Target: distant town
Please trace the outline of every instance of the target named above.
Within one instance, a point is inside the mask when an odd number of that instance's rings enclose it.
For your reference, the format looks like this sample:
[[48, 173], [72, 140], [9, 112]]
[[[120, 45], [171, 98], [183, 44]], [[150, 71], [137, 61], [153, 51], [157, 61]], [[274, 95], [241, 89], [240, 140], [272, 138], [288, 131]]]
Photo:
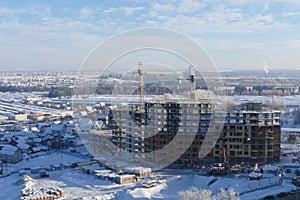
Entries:
[[[172, 74], [152, 74], [141, 70], [136, 72], [117, 73], [73, 72], [0, 72], [0, 177], [1, 187], [10, 194], [0, 194], [1, 199], [31, 199], [115, 199], [150, 198], [177, 199], [182, 197], [189, 189], [190, 182], [194, 187], [210, 189], [213, 195], [220, 196], [220, 188], [224, 189], [222, 196], [233, 195], [227, 192], [232, 190], [236, 199], [276, 199], [293, 198], [299, 194], [300, 176], [300, 70], [295, 70], [289, 73], [258, 71], [221, 72], [223, 88], [207, 88], [206, 80], [221, 81], [207, 72], [200, 73], [189, 67], [172, 80], [168, 79]], [[222, 122], [214, 121], [217, 114], [215, 110], [220, 100], [211, 93], [223, 91], [222, 102], [226, 105], [222, 113]], [[171, 149], [163, 150], [168, 144], [173, 145]]]

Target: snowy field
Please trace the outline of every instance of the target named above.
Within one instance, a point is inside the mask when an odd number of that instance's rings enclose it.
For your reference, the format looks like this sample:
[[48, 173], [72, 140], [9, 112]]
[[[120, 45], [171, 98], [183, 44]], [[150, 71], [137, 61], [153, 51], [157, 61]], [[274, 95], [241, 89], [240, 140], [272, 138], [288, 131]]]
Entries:
[[[51, 153], [44, 153], [36, 157], [23, 160], [15, 165], [9, 164], [3, 173], [12, 173], [8, 176], [0, 178], [0, 200], [20, 199], [21, 191], [26, 188], [38, 193], [41, 189], [46, 190], [48, 189], [59, 188], [64, 192], [64, 197], [59, 199], [121, 199], [125, 200], [136, 199], [165, 199], [169, 200], [178, 198], [178, 192], [186, 190], [192, 187], [207, 189], [211, 190], [215, 194], [219, 192], [220, 188], [228, 189], [233, 188], [241, 195], [241, 200], [257, 200], [269, 195], [275, 195], [283, 192], [287, 192], [297, 189], [291, 183], [291, 178], [285, 172], [283, 176], [290, 179], [284, 179], [281, 185], [278, 177], [270, 176], [258, 181], [249, 181], [247, 174], [241, 174], [230, 178], [226, 177], [201, 176], [190, 170], [165, 170], [160, 172], [154, 173], [153, 177], [142, 179], [138, 184], [121, 185], [108, 181], [97, 179], [95, 175], [88, 174], [84, 173], [82, 169], [78, 168], [72, 168], [55, 170], [47, 172], [50, 176], [45, 178], [40, 178], [38, 173], [32, 173], [32, 169], [37, 168], [51, 168], [51, 166], [68, 166], [73, 163], [80, 162], [87, 162], [90, 160], [74, 153], [53, 152]], [[156, 186], [149, 188], [143, 187], [143, 184], [155, 179]], [[23, 173], [26, 173], [32, 181], [28, 181], [23, 180]], [[283, 163], [291, 163], [291, 157], [284, 157]], [[97, 169], [100, 166], [96, 164], [92, 166]], [[299, 163], [294, 163], [294, 165], [299, 165]]]
[[4, 173], [9, 173], [23, 169], [44, 168], [51, 168], [51, 166], [63, 165], [66, 166], [70, 165], [74, 163], [83, 162], [89, 161], [89, 159], [82, 156], [76, 154], [72, 154], [67, 152], [62, 151], [60, 152], [48, 152], [40, 153], [31, 158], [31, 157], [26, 158], [16, 164], [7, 164], [7, 166], [4, 166]]
[[259, 96], [241, 95], [236, 95], [234, 96], [226, 96], [227, 99], [230, 99], [234, 101], [238, 104], [244, 103], [247, 102], [266, 102], [267, 100], [271, 101], [273, 100], [277, 100], [281, 101], [285, 103], [285, 105], [300, 105], [300, 95], [288, 96]]
[[[77, 168], [78, 169], [68, 169], [49, 172], [50, 177], [46, 178], [39, 178], [37, 174], [27, 174], [34, 180], [27, 182], [21, 179], [23, 178], [16, 173], [6, 177], [0, 178], [0, 185], [1, 191], [6, 191], [5, 193], [0, 191], [0, 199], [20, 199], [21, 191], [27, 185], [33, 190], [37, 191], [41, 188], [61, 188], [64, 192], [64, 197], [59, 199], [121, 199], [125, 200], [136, 199], [177, 199], [177, 195], [179, 191], [185, 190], [193, 186], [196, 187], [209, 189], [216, 193], [221, 188], [227, 188], [232, 187], [238, 192], [243, 193], [249, 189], [249, 180], [246, 178], [221, 178], [200, 176], [196, 174], [190, 174], [186, 173], [181, 175], [165, 175], [168, 173], [157, 173], [156, 179], [157, 181], [157, 185], [151, 188], [144, 188], [141, 183], [136, 184], [122, 185], [117, 184], [110, 181], [98, 180], [95, 176], [86, 174], [82, 170]], [[287, 192], [296, 188], [288, 181], [284, 181], [282, 185], [277, 186], [270, 188], [259, 190], [241, 195], [241, 200], [247, 200], [263, 198], [264, 196], [277, 194], [283, 191]]]

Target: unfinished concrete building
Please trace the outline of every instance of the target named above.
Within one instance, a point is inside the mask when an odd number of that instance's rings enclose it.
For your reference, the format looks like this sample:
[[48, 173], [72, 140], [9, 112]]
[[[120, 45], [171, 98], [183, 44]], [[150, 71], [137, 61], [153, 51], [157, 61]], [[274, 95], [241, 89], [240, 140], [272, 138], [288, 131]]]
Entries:
[[248, 163], [269, 163], [278, 162], [280, 158], [280, 137], [281, 139], [280, 111], [268, 109], [263, 107], [262, 103], [248, 103], [240, 105], [239, 108], [228, 110], [222, 133], [218, 142], [215, 147], [213, 152], [215, 160], [219, 162], [226, 160], [226, 162], [233, 163], [239, 163], [243, 162]]
[[[143, 113], [134, 108], [120, 109], [114, 110], [113, 116], [110, 120], [110, 128], [113, 129], [111, 141], [122, 151], [133, 152], [137, 158], [145, 155], [145, 153], [154, 152], [164, 148], [166, 145], [170, 144], [175, 137], [179, 135], [178, 140], [173, 150], [161, 153], [159, 157], [155, 156], [147, 156], [148, 162], [157, 162], [157, 159], [172, 159], [172, 155], [176, 157], [176, 152], [181, 152], [185, 150], [169, 167], [174, 168], [189, 168], [206, 163], [212, 163], [221, 162], [234, 164], [243, 162], [248, 163], [270, 163], [279, 161], [280, 153], [280, 111], [273, 110], [264, 108], [262, 103], [249, 103], [243, 104], [234, 109], [228, 110], [225, 117], [225, 124], [221, 127], [211, 126], [216, 129], [220, 129], [221, 133], [220, 137], [215, 140], [214, 146], [210, 152], [203, 158], [199, 160], [199, 152], [203, 147], [203, 142], [206, 136], [211, 122], [214, 106], [211, 102], [186, 102], [164, 101], [155, 102], [145, 101]], [[189, 137], [193, 137], [191, 143], [187, 144], [186, 142]], [[190, 134], [197, 129], [196, 135]], [[118, 120], [117, 124], [114, 120]]]

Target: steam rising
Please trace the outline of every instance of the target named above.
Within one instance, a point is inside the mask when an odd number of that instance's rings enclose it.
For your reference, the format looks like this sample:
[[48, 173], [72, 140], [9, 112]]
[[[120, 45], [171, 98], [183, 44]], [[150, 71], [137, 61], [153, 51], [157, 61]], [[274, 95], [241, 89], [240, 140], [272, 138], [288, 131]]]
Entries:
[[269, 66], [265, 61], [263, 64], [263, 71], [266, 73], [264, 74], [268, 74], [270, 66], [269, 68]]

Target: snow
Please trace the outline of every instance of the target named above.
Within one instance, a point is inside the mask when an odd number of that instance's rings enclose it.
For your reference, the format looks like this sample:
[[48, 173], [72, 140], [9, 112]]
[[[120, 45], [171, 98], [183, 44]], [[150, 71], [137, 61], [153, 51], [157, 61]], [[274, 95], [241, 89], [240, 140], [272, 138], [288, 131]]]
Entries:
[[278, 169], [278, 167], [276, 166], [269, 165], [265, 165], [264, 167], [263, 165], [263, 169], [262, 167], [263, 171], [277, 171]]
[[32, 158], [27, 160], [27, 159], [21, 161], [16, 164], [10, 166], [11, 171], [16, 170], [27, 168], [38, 168], [36, 167], [43, 168], [50, 168], [51, 166], [58, 165], [69, 165], [75, 163], [88, 161], [89, 160], [85, 158], [85, 159], [80, 156], [78, 156], [75, 154], [70, 154], [66, 152], [62, 151], [60, 152], [49, 152], [41, 154], [39, 154]]
[[[226, 188], [233, 187], [237, 192], [241, 194], [241, 200], [259, 199], [268, 195], [272, 195], [293, 190], [295, 186], [291, 185], [289, 181], [284, 181], [282, 185], [274, 186], [257, 190], [249, 191], [249, 186], [260, 186], [269, 184], [269, 178], [262, 179], [260, 183], [257, 181], [249, 181], [248, 177], [246, 174], [237, 178], [213, 177], [200, 176], [192, 172], [179, 175], [178, 171], [172, 175], [165, 172], [159, 172], [151, 178], [140, 179], [142, 181], [136, 184], [120, 185], [109, 181], [97, 179], [96, 175], [89, 175], [84, 173], [82, 169], [74, 168], [48, 172], [51, 177], [40, 179], [37, 174], [28, 174], [25, 181], [16, 173], [9, 176], [0, 178], [1, 191], [7, 191], [4, 193], [0, 193], [0, 199], [20, 199], [21, 190], [25, 188], [36, 191], [40, 188], [47, 190], [50, 188], [60, 188], [64, 193], [63, 199], [114, 199], [114, 198], [127, 200], [134, 199], [177, 199], [178, 192], [194, 187], [209, 189], [216, 193], [222, 188]], [[155, 183], [155, 186], [148, 188], [143, 187], [144, 183], [148, 183], [151, 182]], [[97, 170], [97, 172], [104, 172], [104, 170]], [[32, 164], [38, 161], [36, 160], [30, 164]], [[55, 157], [54, 155], [49, 157]]]
[[31, 131], [36, 132], [40, 132], [40, 130], [36, 127], [31, 127]]
[[161, 190], [166, 188], [168, 186], [164, 183], [157, 185], [151, 188], [136, 188], [133, 190], [128, 190], [128, 192], [126, 192], [132, 196], [127, 196], [131, 198], [126, 198], [124, 199], [141, 198], [139, 199], [144, 198], [152, 199], [150, 198], [154, 197], [159, 194]]
[[19, 148], [9, 145], [3, 145], [2, 149], [0, 150], [0, 154], [4, 155], [8, 155], [13, 156], [18, 149]]
[[132, 174], [124, 174], [122, 175], [117, 175], [121, 178], [130, 178], [136, 176]]
[[[37, 188], [61, 188], [64, 192], [64, 199], [77, 199], [84, 198], [89, 199], [94, 196], [99, 198], [100, 200], [103, 196], [106, 199], [111, 199], [114, 195], [114, 191], [118, 191], [120, 188], [120, 186], [114, 183], [95, 179], [93, 176], [83, 174], [81, 170], [71, 169], [67, 169], [69, 170], [55, 171], [50, 173], [50, 177], [45, 179], [41, 179], [30, 177], [31, 181], [27, 182], [28, 184], [15, 180], [20, 180], [20, 177], [16, 174], [6, 177], [0, 179], [1, 190], [6, 191], [5, 193], [1, 192], [0, 195], [0, 199], [19, 199], [20, 191], [25, 187], [29, 189], [35, 190]], [[124, 189], [125, 187], [121, 187]], [[110, 187], [115, 186], [117, 187]]]
[[253, 172], [254, 173], [250, 173], [249, 176], [249, 177], [253, 178], [257, 178], [262, 176], [262, 174], [261, 173], [257, 173]]
[[[239, 104], [247, 102], [255, 102], [260, 101], [264, 102], [267, 100], [272, 100], [272, 97], [274, 100], [274, 96], [260, 96], [240, 95], [237, 95], [233, 96], [226, 96], [227, 99], [231, 99], [235, 101], [238, 105]], [[276, 96], [275, 99], [281, 101], [285, 102], [286, 105], [300, 105], [300, 95], [297, 95], [293, 96]]]
[[26, 200], [32, 198], [39, 198], [44, 199], [48, 197], [53, 197], [59, 198], [64, 195], [64, 194], [63, 190], [55, 186], [55, 187], [43, 184], [43, 181], [38, 181], [33, 179], [29, 176], [25, 174], [19, 182], [25, 181], [25, 186], [23, 190], [20, 192], [22, 193], [21, 197]]
[[295, 186], [287, 184], [282, 184], [284, 185], [281, 185], [266, 189], [262, 190], [253, 191], [253, 192], [242, 195], [240, 197], [241, 200], [257, 200], [266, 196], [270, 195], [274, 195], [278, 194], [282, 192], [287, 192], [293, 190], [297, 189], [296, 188]]

